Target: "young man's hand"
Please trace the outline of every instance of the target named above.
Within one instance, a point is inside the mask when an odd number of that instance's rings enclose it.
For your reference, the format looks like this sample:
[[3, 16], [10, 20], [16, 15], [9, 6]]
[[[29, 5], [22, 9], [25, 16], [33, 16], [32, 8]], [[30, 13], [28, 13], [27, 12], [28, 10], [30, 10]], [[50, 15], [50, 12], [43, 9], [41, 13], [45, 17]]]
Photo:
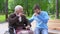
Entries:
[[34, 16], [37, 16], [38, 14], [39, 13], [34, 13]]

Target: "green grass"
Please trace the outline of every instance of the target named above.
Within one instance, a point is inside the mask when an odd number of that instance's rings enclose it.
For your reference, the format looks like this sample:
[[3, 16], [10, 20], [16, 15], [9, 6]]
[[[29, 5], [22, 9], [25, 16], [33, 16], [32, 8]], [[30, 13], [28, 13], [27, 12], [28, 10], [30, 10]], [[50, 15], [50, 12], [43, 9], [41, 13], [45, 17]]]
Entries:
[[5, 20], [5, 15], [0, 15], [0, 22], [4, 22]]

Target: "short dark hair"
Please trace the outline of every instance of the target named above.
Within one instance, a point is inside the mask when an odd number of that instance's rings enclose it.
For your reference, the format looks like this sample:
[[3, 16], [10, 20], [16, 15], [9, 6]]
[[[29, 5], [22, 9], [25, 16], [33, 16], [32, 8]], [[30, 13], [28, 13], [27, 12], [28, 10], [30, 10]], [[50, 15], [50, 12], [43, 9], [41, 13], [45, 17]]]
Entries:
[[35, 4], [33, 8], [33, 10], [39, 9], [40, 11], [40, 6], [37, 4]]

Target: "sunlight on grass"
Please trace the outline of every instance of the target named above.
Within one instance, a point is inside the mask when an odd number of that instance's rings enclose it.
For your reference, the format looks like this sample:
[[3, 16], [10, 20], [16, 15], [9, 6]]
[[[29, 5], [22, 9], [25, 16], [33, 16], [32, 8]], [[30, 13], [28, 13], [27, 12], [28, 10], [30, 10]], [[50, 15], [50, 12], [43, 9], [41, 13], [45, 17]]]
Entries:
[[5, 20], [5, 15], [0, 15], [0, 22], [4, 22]]

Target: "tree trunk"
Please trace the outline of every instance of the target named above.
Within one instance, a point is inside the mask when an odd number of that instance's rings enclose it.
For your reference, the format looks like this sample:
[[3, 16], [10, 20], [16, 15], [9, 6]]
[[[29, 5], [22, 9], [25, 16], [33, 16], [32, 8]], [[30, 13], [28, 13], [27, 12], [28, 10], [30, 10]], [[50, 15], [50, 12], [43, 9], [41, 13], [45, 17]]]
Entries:
[[5, 7], [5, 9], [6, 19], [7, 21], [8, 15], [8, 0], [6, 0]]
[[58, 0], [56, 0], [56, 19], [60, 18], [59, 17], [59, 11], [58, 4]]

